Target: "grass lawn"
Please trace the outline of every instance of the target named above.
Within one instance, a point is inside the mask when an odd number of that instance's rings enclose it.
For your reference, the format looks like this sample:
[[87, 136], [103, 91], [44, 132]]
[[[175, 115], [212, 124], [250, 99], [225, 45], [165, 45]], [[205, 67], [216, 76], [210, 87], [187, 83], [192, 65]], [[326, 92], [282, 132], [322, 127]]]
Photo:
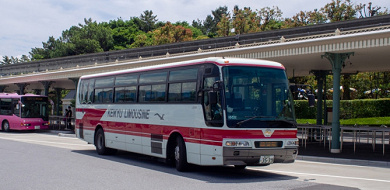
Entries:
[[[340, 121], [340, 125], [376, 125], [380, 126], [381, 125], [385, 125], [390, 127], [390, 117], [375, 117], [371, 118], [365, 118], [347, 119], [341, 119]], [[316, 119], [297, 119], [297, 123], [300, 124], [316, 124]]]

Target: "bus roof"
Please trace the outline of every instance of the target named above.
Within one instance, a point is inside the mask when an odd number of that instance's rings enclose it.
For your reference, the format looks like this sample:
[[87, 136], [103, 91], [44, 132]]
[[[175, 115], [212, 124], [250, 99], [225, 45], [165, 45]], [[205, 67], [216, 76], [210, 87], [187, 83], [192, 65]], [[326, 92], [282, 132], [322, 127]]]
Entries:
[[193, 60], [178, 62], [171, 63], [144, 67], [132, 68], [120, 71], [116, 71], [104, 73], [95, 74], [83, 76], [80, 78], [82, 79], [98, 77], [129, 73], [136, 72], [161, 69], [179, 67], [184, 66], [197, 65], [207, 63], [213, 63], [217, 65], [224, 66], [251, 66], [264, 67], [280, 69], [286, 69], [283, 65], [277, 62], [265, 60], [256, 59], [234, 58], [212, 57], [208, 58], [198, 59]]
[[20, 95], [16, 93], [0, 93], [0, 98], [14, 98], [29, 97], [33, 96], [36, 97], [45, 97], [41, 95], [30, 94]]

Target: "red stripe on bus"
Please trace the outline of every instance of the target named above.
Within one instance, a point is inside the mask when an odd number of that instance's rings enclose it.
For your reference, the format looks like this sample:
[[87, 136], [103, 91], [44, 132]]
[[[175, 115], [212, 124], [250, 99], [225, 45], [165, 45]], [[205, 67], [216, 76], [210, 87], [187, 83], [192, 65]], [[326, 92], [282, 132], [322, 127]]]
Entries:
[[[280, 130], [276, 129], [273, 134], [269, 137], [265, 137], [261, 129], [252, 130], [242, 129], [219, 129], [199, 128], [187, 127], [171, 126], [148, 124], [123, 123], [121, 122], [108, 122], [100, 122], [105, 132], [127, 135], [132, 135], [142, 137], [151, 137], [151, 134], [161, 134], [166, 141], [172, 132], [177, 131], [182, 135], [186, 142], [201, 144], [213, 145], [222, 146], [222, 140], [231, 138], [232, 139], [262, 139], [266, 140], [271, 139], [280, 139], [297, 138], [297, 130]], [[84, 125], [83, 129], [88, 130], [95, 130], [95, 127], [88, 127]], [[76, 128], [80, 128], [77, 125]]]

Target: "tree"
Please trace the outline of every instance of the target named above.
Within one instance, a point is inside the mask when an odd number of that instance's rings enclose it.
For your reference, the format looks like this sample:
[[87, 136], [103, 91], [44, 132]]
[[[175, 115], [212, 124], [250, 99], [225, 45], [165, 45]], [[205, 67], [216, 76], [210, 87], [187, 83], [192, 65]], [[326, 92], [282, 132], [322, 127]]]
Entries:
[[196, 21], [194, 20], [193, 19], [192, 26], [193, 27], [201, 31], [203, 33], [201, 34], [205, 34], [207, 33], [206, 29], [203, 25], [203, 21], [202, 21], [198, 19]]
[[191, 40], [207, 39], [208, 37], [205, 35], [203, 35], [203, 32], [198, 28], [191, 26], [188, 22], [184, 21], [179, 21], [173, 24], [176, 26], [181, 26], [187, 29], [191, 30], [192, 34], [192, 38]]
[[200, 21], [199, 18], [196, 22], [194, 19], [192, 26], [197, 28], [201, 30], [202, 31], [204, 35], [206, 35], [210, 37], [213, 37], [217, 35], [217, 31], [219, 30], [218, 26], [217, 26], [223, 17], [223, 15], [228, 15], [228, 8], [225, 6], [221, 7], [220, 7], [214, 10], [211, 15], [207, 15], [206, 19], [204, 21]]
[[218, 36], [229, 36], [231, 32], [231, 28], [232, 28], [230, 20], [230, 14], [224, 15], [226, 14], [222, 15], [222, 17], [220, 21], [217, 25], [218, 30], [217, 31]]
[[77, 26], [73, 26], [69, 29], [62, 32], [62, 35], [58, 40], [51, 36], [47, 42], [43, 42], [43, 48], [33, 48], [30, 53], [31, 57], [35, 60], [52, 58], [59, 57], [82, 54], [99, 52], [112, 50], [114, 47], [114, 42], [111, 28], [107, 27], [107, 23], [98, 23], [90, 18], [88, 19], [84, 19], [84, 24], [80, 24]]
[[325, 23], [327, 19], [326, 15], [316, 9], [313, 10], [315, 11], [311, 11], [307, 12], [301, 11], [295, 15], [291, 18], [287, 18], [286, 17], [285, 22], [282, 28], [288, 28], [305, 26], [310, 25]]
[[155, 19], [157, 18], [157, 14], [156, 16], [153, 15], [153, 11], [149, 10], [146, 10], [145, 12], [144, 10], [144, 14], [141, 14], [140, 19], [141, 20], [143, 25], [142, 26], [141, 30], [142, 30], [147, 33], [147, 32], [151, 31], [155, 29], [155, 23], [159, 20]]
[[84, 19], [85, 25], [79, 24], [82, 32], [80, 37], [87, 37], [91, 41], [95, 41], [99, 43], [100, 47], [101, 48], [97, 47], [96, 49], [100, 49], [100, 48], [104, 51], [108, 51], [113, 48], [113, 43], [112, 32], [110, 28], [105, 27], [105, 24], [103, 23], [98, 24], [96, 21], [92, 21], [91, 17], [88, 20]]
[[260, 22], [259, 17], [258, 17], [256, 12], [254, 12], [248, 7], [244, 7], [244, 9], [238, 9], [237, 5], [234, 10], [234, 14], [233, 18], [232, 25], [236, 34], [242, 34], [256, 32], [260, 31]]
[[221, 20], [217, 25], [218, 31], [217, 30], [218, 36], [227, 36], [231, 35], [231, 29], [234, 28], [234, 34], [241, 34], [253, 32], [264, 31], [269, 30], [278, 29], [282, 28], [283, 23], [282, 18], [282, 14], [281, 10], [277, 7], [271, 7], [273, 8], [267, 7], [263, 8], [257, 13], [252, 11], [248, 6], [243, 9], [239, 9], [238, 6], [235, 6], [233, 12], [233, 19], [228, 12], [228, 14], [223, 14]]
[[308, 23], [309, 25], [314, 24], [322, 24], [327, 22], [327, 18], [325, 14], [326, 13], [324, 13], [320, 11], [317, 10], [319, 9], [314, 9], [314, 11], [310, 11], [307, 13], [309, 18], [308, 17], [309, 21]]
[[209, 26], [209, 33], [215, 35], [217, 30], [217, 25], [221, 20], [224, 14], [226, 15], [228, 13], [228, 9], [227, 6], [223, 6], [218, 8], [213, 11], [212, 10], [213, 19], [211, 23], [206, 24], [206, 26]]
[[300, 11], [300, 12], [295, 15], [291, 18], [286, 18], [284, 23], [283, 28], [286, 28], [299, 27], [308, 25], [309, 21], [307, 12]]
[[22, 55], [20, 59], [19, 58], [19, 62], [29, 62], [30, 60], [30, 58], [26, 55]]
[[43, 48], [32, 48], [30, 52], [29, 53], [31, 57], [31, 60], [38, 60], [47, 59], [47, 56], [45, 56], [46, 52]]
[[265, 31], [269, 30], [278, 29], [282, 28], [282, 11], [276, 6], [275, 8], [275, 6], [271, 8], [269, 7], [265, 7], [260, 10], [258, 14], [259, 14], [260, 22], [261, 24], [260, 29], [261, 31]]
[[362, 4], [356, 5], [355, 9], [359, 12], [360, 16], [359, 18], [363, 18], [370, 17], [374, 16], [381, 15], [389, 14], [389, 12], [387, 8], [383, 11], [380, 11], [381, 7], [379, 6], [373, 6], [371, 1], [370, 3], [369, 1], [368, 6], [367, 8], [366, 5], [367, 4]]
[[114, 46], [114, 49], [117, 50], [131, 48], [131, 45], [135, 42], [136, 38], [136, 36], [140, 34], [145, 32], [142, 31], [142, 20], [137, 17], [131, 17], [130, 20], [125, 21], [120, 18], [116, 20], [112, 20], [106, 25], [112, 29], [112, 34]]
[[332, 22], [347, 20], [354, 19], [357, 12], [350, 0], [344, 0], [344, 2], [341, 2], [341, 0], [332, 0], [332, 2], [327, 4], [321, 9], [327, 16], [331, 23]]
[[152, 43], [150, 39], [145, 33], [140, 33], [142, 34], [137, 35], [135, 38], [134, 44], [133, 42], [130, 47], [132, 48], [136, 48], [141, 47], [148, 46], [152, 45]]
[[12, 59], [7, 56], [3, 56], [3, 61], [2, 59], [1, 64], [7, 65], [12, 64]]
[[10, 56], [12, 57], [4, 56], [3, 55], [3, 59], [0, 62], [0, 64], [5, 65], [14, 64], [19, 63], [26, 62], [30, 61], [29, 57], [25, 55], [22, 55], [21, 58]]
[[192, 39], [192, 35], [193, 35], [191, 30], [180, 25], [177, 26], [173, 25], [169, 22], [167, 22], [166, 25], [153, 31], [153, 45], [159, 45], [163, 44], [180, 42], [193, 40]]

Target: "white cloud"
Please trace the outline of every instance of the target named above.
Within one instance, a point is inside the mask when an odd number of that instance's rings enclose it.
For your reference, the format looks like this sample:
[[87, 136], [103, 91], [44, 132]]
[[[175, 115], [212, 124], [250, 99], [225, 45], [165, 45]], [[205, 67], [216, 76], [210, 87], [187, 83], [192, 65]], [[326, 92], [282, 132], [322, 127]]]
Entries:
[[[309, 11], [322, 7], [331, 0], [268, 0], [161, 0], [145, 0], [141, 1], [135, 0], [37, 0], [18, 0], [14, 1], [4, 0], [0, 0], [2, 9], [0, 12], [0, 55], [16, 56], [29, 53], [33, 47], [42, 47], [42, 42], [46, 42], [50, 36], [59, 37], [62, 31], [68, 29], [72, 26], [84, 22], [84, 18], [91, 18], [99, 22], [106, 22], [120, 18], [127, 20], [131, 17], [138, 17], [146, 10], [152, 10], [157, 17], [159, 21], [188, 21], [190, 24], [194, 20], [198, 19], [203, 20], [214, 10], [220, 6], [227, 6], [230, 12], [236, 4], [240, 7], [250, 7], [254, 10], [269, 6], [278, 6], [282, 11], [284, 17], [290, 17], [302, 10]], [[386, 0], [377, 0], [373, 4], [390, 7], [390, 2]], [[367, 3], [369, 2], [357, 1], [352, 2]]]

